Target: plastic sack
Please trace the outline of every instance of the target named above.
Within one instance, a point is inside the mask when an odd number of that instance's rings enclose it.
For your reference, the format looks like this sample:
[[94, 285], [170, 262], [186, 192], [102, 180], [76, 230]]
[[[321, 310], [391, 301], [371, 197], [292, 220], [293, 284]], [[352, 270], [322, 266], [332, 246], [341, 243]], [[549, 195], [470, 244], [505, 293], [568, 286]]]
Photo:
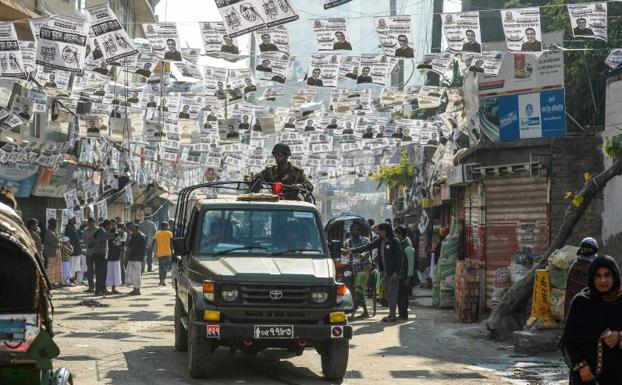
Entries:
[[548, 267], [550, 278], [551, 287], [557, 289], [566, 289], [566, 283], [569, 270], [565, 269], [560, 269], [550, 264]]
[[555, 250], [549, 257], [549, 264], [550, 264], [560, 269], [567, 270], [569, 269], [572, 263], [576, 260], [577, 256], [578, 247], [567, 245], [559, 249]]

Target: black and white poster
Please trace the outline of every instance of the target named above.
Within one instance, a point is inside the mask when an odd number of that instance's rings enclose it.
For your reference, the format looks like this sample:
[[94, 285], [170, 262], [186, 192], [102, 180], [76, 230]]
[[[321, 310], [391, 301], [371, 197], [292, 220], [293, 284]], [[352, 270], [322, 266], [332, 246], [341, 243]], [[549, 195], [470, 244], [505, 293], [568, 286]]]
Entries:
[[73, 73], [81, 73], [83, 69], [84, 61], [88, 36], [89, 23], [83, 18], [76, 16], [62, 15], [58, 14], [46, 18], [32, 19], [30, 22], [33, 33], [36, 37], [37, 44], [36, 63], [47, 68], [64, 70]]
[[224, 100], [226, 97], [225, 90], [225, 86], [227, 79], [228, 72], [227, 69], [214, 67], [205, 66], [203, 75], [204, 83], [203, 82], [205, 93], [206, 95], [215, 96], [220, 100]]
[[286, 27], [282, 25], [271, 28], [254, 31], [255, 39], [258, 43], [259, 51], [263, 53], [267, 52], [290, 53], [289, 44], [289, 35]]
[[159, 59], [156, 54], [150, 53], [140, 53], [136, 60], [136, 68], [135, 73], [142, 76], [148, 78], [152, 75], [155, 68], [159, 61]]
[[317, 54], [310, 57], [310, 65], [305, 83], [307, 86], [322, 87], [336, 87], [338, 83], [339, 71], [340, 55], [332, 54]]
[[264, 28], [269, 28], [297, 20], [298, 16], [292, 5], [290, 0], [215, 0], [218, 9], [222, 17], [226, 29], [231, 37], [237, 37]]
[[468, 65], [468, 71], [476, 73], [482, 73], [486, 75], [496, 76], [500, 71], [504, 56], [502, 51], [489, 51], [481, 54], [473, 54], [465, 55], [465, 61]]
[[540, 11], [538, 7], [529, 7], [531, 8], [513, 9], [505, 9], [500, 11], [501, 15], [503, 28], [507, 47], [510, 52], [521, 52], [533, 54], [535, 56], [539, 56], [543, 53], [540, 15]]
[[412, 35], [411, 16], [381, 16], [379, 17], [374, 17], [374, 22], [379, 42], [387, 56], [399, 58], [414, 58], [414, 48]]
[[316, 19], [311, 21], [314, 32], [318, 51], [340, 51], [344, 50], [348, 51], [352, 50], [351, 40], [349, 34], [346, 20], [343, 18], [331, 18], [329, 19]]
[[363, 84], [370, 83], [384, 85], [386, 82], [389, 75], [397, 63], [397, 59], [388, 57], [387, 55], [367, 54], [362, 54], [360, 60], [360, 73], [356, 80], [357, 84]]
[[146, 37], [152, 47], [153, 52], [161, 59], [169, 61], [182, 61], [182, 55], [180, 49], [179, 37], [176, 23], [146, 23], [142, 25]]
[[622, 67], [622, 48], [617, 48], [611, 50], [604, 63], [610, 68], [613, 69], [617, 69]]
[[36, 69], [36, 43], [31, 41], [20, 41], [19, 46], [25, 73], [26, 73], [26, 77], [31, 76], [32, 72]]
[[11, 106], [11, 112], [20, 118], [24, 122], [29, 122], [33, 114], [33, 101], [26, 97], [19, 95], [15, 95], [12, 101]]
[[608, 34], [607, 29], [607, 2], [598, 2], [596, 3], [570, 4], [567, 5], [574, 37], [600, 39], [607, 41]]
[[448, 53], [434, 53], [432, 54], [426, 54], [421, 62], [417, 65], [417, 69], [423, 72], [431, 71], [439, 74], [444, 75], [448, 72], [453, 61], [454, 54]]
[[205, 51], [208, 56], [217, 57], [224, 57], [232, 55], [239, 55], [240, 53], [237, 39], [230, 37], [225, 27], [223, 22], [201, 22], [199, 23], [204, 45]]
[[346, 79], [357, 80], [359, 74], [360, 56], [342, 56], [340, 66], [339, 76], [342, 80], [344, 78]]
[[92, 41], [97, 41], [103, 58], [108, 63], [117, 62], [123, 58], [135, 55], [139, 52], [134, 46], [131, 39], [125, 30], [120, 24], [117, 18], [110, 8], [108, 4], [105, 4], [87, 8], [86, 12], [91, 23]]
[[449, 50], [455, 52], [469, 52], [482, 53], [480, 22], [479, 12], [466, 12], [464, 13], [453, 13], [441, 14], [441, 19], [443, 27], [443, 31]]
[[16, 33], [15, 28], [12, 22], [0, 22], [0, 78], [9, 78], [24, 77], [26, 74], [26, 70], [23, 63], [22, 56]]
[[290, 59], [289, 54], [273, 53], [264, 53], [259, 56], [255, 70], [256, 77], [262, 81], [267, 81], [281, 84], [285, 83], [289, 71]]

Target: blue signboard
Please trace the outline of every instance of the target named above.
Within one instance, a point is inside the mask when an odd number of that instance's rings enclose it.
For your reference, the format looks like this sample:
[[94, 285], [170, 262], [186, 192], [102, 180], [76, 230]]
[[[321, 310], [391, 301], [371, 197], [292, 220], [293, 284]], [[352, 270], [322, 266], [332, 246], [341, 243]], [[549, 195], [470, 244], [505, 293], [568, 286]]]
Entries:
[[566, 132], [565, 121], [565, 94], [563, 89], [524, 94], [501, 96], [497, 97], [500, 141], [508, 141], [527, 138], [549, 137], [558, 136], [565, 136]]

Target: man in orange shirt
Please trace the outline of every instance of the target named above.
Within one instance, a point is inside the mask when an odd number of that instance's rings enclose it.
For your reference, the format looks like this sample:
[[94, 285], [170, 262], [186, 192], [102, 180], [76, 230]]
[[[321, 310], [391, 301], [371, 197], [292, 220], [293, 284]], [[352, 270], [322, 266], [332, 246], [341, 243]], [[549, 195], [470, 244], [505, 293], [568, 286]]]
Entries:
[[158, 261], [159, 269], [159, 277], [160, 281], [158, 285], [165, 286], [165, 278], [170, 266], [172, 254], [172, 243], [173, 235], [169, 228], [168, 222], [161, 222], [159, 231], [154, 234], [154, 252]]

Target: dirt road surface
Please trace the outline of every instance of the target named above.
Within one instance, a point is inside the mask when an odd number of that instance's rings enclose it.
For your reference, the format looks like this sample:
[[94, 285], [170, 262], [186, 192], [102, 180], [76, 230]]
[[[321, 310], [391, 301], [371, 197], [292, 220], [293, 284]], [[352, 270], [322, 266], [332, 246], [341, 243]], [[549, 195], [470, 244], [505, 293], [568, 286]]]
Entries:
[[[107, 384], [114, 385], [231, 384], [274, 384], [297, 385], [328, 384], [321, 376], [320, 356], [311, 348], [298, 358], [278, 352], [265, 352], [254, 358], [239, 353], [232, 357], [228, 349], [217, 349], [218, 372], [214, 378], [207, 380], [198, 380], [188, 377], [186, 353], [175, 352], [173, 345], [173, 318], [174, 292], [171, 286], [157, 286], [157, 272], [144, 274], [142, 296], [114, 295], [103, 298], [82, 292], [86, 287], [80, 286], [54, 291], [56, 342], [60, 345], [61, 353], [54, 366], [67, 366], [73, 374], [75, 385]], [[563, 364], [556, 358], [523, 357], [512, 353], [511, 348], [483, 339], [484, 331], [481, 325], [465, 325], [457, 323], [453, 311], [415, 307], [410, 320], [388, 325], [378, 321], [386, 314], [386, 309], [381, 307], [377, 316], [371, 319], [355, 321], [347, 375], [342, 384], [357, 385], [406, 384], [446, 385], [497, 384], [563, 384]], [[123, 287], [118, 290], [127, 293], [132, 289]]]

